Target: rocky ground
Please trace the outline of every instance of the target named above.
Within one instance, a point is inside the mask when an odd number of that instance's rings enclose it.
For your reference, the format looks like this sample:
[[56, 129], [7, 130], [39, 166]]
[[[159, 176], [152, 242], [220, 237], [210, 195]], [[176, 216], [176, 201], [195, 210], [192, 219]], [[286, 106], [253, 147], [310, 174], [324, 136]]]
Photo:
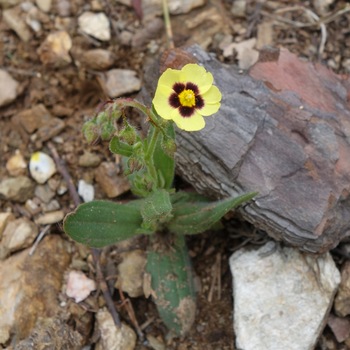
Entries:
[[[105, 307], [96, 278], [96, 268], [89, 249], [71, 242], [62, 231], [62, 218], [74, 208], [74, 201], [68, 189], [68, 185], [54, 162], [62, 161], [82, 200], [101, 199], [128, 199], [128, 183], [123, 179], [120, 160], [111, 155], [105, 143], [89, 145], [84, 141], [81, 131], [83, 123], [94, 115], [101, 102], [119, 96], [135, 96], [144, 85], [144, 69], [153, 62], [158, 61], [167, 44], [160, 3], [155, 0], [131, 1], [94, 0], [90, 1], [42, 0], [28, 1], [0, 0], [1, 11], [0, 70], [0, 305], [0, 343], [3, 349], [114, 349], [118, 341], [111, 318]], [[283, 1], [210, 0], [169, 1], [174, 40], [177, 47], [194, 43], [215, 54], [220, 61], [247, 69], [257, 60], [259, 49], [266, 45], [287, 48], [304, 59], [322, 62], [339, 74], [350, 74], [350, 8], [343, 0]], [[198, 279], [198, 313], [194, 327], [186, 339], [170, 339], [155, 310], [154, 304], [143, 296], [141, 270], [144, 263], [144, 240], [139, 240], [128, 246], [117, 246], [102, 250], [101, 267], [110, 287], [114, 287], [115, 304], [129, 328], [124, 328], [123, 339], [129, 343], [119, 345], [121, 349], [234, 349], [235, 338], [232, 325], [232, 279], [228, 264], [230, 254], [248, 241], [261, 244], [267, 242], [267, 236], [256, 236], [254, 228], [230, 215], [225, 220], [225, 230], [213, 234], [209, 232], [188, 240], [190, 252]], [[349, 292], [349, 263], [335, 251], [332, 256], [341, 272], [342, 282], [331, 316], [320, 323], [327, 324], [317, 344], [319, 349], [350, 349]], [[123, 293], [117, 289], [124, 277], [123, 286], [131, 284]], [[178, 185], [184, 188], [190, 187], [179, 177]]]

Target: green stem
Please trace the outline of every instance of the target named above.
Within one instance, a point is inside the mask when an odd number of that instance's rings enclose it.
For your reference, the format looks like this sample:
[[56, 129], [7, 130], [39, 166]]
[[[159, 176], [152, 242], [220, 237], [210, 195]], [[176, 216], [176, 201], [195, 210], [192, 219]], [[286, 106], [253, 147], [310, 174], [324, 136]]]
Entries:
[[151, 134], [151, 137], [147, 146], [147, 149], [145, 155], [145, 161], [149, 170], [149, 172], [152, 178], [157, 182], [158, 175], [153, 162], [153, 155], [158, 140], [160, 129], [157, 127], [152, 126], [150, 127], [154, 130], [150, 130]]

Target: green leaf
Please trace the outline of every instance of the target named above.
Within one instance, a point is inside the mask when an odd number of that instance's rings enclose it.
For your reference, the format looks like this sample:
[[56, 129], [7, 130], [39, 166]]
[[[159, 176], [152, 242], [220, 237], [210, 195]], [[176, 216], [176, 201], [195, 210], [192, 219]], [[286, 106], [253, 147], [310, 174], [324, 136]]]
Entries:
[[115, 154], [119, 154], [124, 156], [129, 157], [132, 155], [133, 151], [133, 147], [130, 145], [126, 143], [120, 141], [118, 136], [114, 136], [111, 140], [109, 146], [111, 152]]
[[151, 286], [153, 291], [154, 301], [160, 316], [167, 327], [178, 335], [183, 336], [189, 331], [195, 319], [196, 303], [195, 292], [192, 269], [184, 238], [184, 236], [177, 236], [175, 241], [169, 248], [163, 241], [157, 241], [150, 247], [148, 252], [146, 270], [151, 276]]
[[155, 191], [147, 197], [145, 198], [143, 203], [141, 207], [141, 214], [144, 221], [143, 226], [148, 229], [156, 231], [159, 223], [163, 223], [167, 221], [171, 218], [172, 205], [170, 201], [170, 197], [168, 192], [164, 189], [160, 189]]
[[[159, 177], [161, 182], [158, 187], [161, 187], [169, 190], [172, 186], [175, 172], [175, 163], [174, 158], [168, 155], [164, 150], [162, 146], [164, 137], [163, 133], [159, 133], [159, 135], [153, 156], [153, 161], [154, 165], [157, 170], [157, 172], [161, 174]], [[175, 140], [175, 132], [173, 124], [174, 123], [168, 122], [165, 128], [165, 131], [168, 138]], [[149, 131], [154, 133], [154, 127]]]
[[113, 244], [136, 235], [136, 231], [140, 229], [142, 222], [142, 217], [140, 213], [141, 200], [136, 203], [126, 204], [121, 204], [105, 201], [94, 201], [88, 203], [82, 204], [72, 213], [68, 214], [64, 221], [63, 227], [66, 234], [76, 241], [91, 247], [99, 248]]
[[196, 234], [201, 233], [207, 230], [216, 223], [229, 211], [250, 200], [257, 195], [257, 192], [253, 192], [234, 198], [230, 198], [215, 202], [187, 202], [179, 201], [173, 205], [173, 219], [168, 224], [169, 231], [179, 234]]

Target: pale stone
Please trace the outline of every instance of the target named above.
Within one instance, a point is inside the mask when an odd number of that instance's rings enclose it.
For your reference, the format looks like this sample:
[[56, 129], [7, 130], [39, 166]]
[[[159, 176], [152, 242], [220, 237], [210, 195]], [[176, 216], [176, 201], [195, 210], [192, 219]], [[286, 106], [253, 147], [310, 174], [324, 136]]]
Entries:
[[15, 31], [22, 41], [27, 42], [30, 40], [32, 35], [21, 14], [21, 10], [19, 7], [15, 7], [3, 11], [2, 16], [4, 21], [11, 29]]
[[4, 230], [8, 223], [14, 220], [15, 220], [15, 216], [10, 212], [3, 212], [5, 213], [0, 213], [0, 241], [2, 236]]
[[4, 106], [11, 103], [12, 102], [16, 99], [18, 92], [19, 83], [14, 79], [12, 77], [8, 72], [2, 69], [0, 69], [0, 78], [1, 86], [6, 86], [6, 89], [2, 88], [1, 90], [0, 88], [0, 107]]
[[100, 78], [99, 80], [101, 84], [103, 89], [106, 91], [107, 95], [111, 98], [119, 97], [123, 95], [139, 91], [141, 87], [141, 83], [140, 79], [136, 77], [137, 72], [132, 70], [126, 69], [112, 69], [107, 72], [105, 78]]
[[18, 176], [20, 177], [7, 178], [3, 179], [0, 183], [0, 198], [3, 197], [6, 199], [24, 203], [27, 200], [33, 196], [34, 188], [34, 184], [28, 177], [24, 176]]
[[52, 200], [55, 195], [55, 192], [46, 184], [44, 185], [40, 185], [36, 186], [34, 193], [36, 197], [40, 199], [42, 203], [48, 203]]
[[66, 31], [60, 31], [49, 34], [40, 46], [37, 51], [39, 55], [41, 61], [44, 65], [48, 65], [56, 67], [60, 67], [68, 65], [72, 60], [69, 54], [69, 52], [72, 46], [72, 41], [69, 35]]
[[83, 200], [85, 202], [89, 202], [94, 200], [94, 186], [88, 183], [83, 180], [79, 180], [78, 185], [78, 193]]
[[86, 167], [94, 167], [98, 166], [101, 162], [101, 159], [99, 155], [98, 154], [87, 151], [84, 151], [84, 154], [79, 157], [78, 162], [79, 166]]
[[67, 296], [74, 299], [76, 303], [78, 303], [84, 300], [89, 296], [91, 292], [96, 290], [96, 285], [95, 281], [88, 278], [85, 274], [80, 271], [73, 271], [75, 270], [69, 272], [67, 283], [66, 292]]
[[58, 211], [54, 211], [46, 213], [42, 215], [38, 218], [35, 221], [36, 224], [41, 225], [45, 225], [57, 223], [63, 220], [64, 216], [64, 212], [61, 210], [56, 210]]
[[36, 225], [31, 221], [26, 218], [21, 218], [16, 220], [15, 220], [8, 223], [3, 233], [3, 236], [0, 243], [0, 251], [1, 259], [12, 253], [25, 248], [30, 247], [38, 233], [38, 229]]
[[139, 297], [143, 295], [143, 276], [146, 263], [146, 257], [143, 251], [139, 250], [135, 250], [122, 254], [122, 262], [118, 266], [118, 279], [116, 283], [116, 287], [121, 289], [125, 292], [131, 297]]
[[67, 249], [68, 243], [57, 235], [52, 235], [44, 238], [37, 248], [35, 253], [31, 256], [28, 254], [30, 249], [14, 254], [0, 264], [0, 344], [5, 344], [9, 339], [10, 334], [14, 335], [14, 341], [18, 343], [22, 339], [28, 336], [35, 325], [39, 317], [46, 317], [58, 314], [59, 309], [57, 296], [60, 291], [64, 272], [70, 262], [70, 254]]
[[44, 12], [49, 12], [51, 8], [52, 2], [52, 0], [35, 0], [36, 5]]
[[82, 31], [87, 34], [99, 40], [104, 41], [109, 41], [111, 37], [110, 26], [109, 21], [107, 16], [103, 13], [84, 12], [78, 19], [79, 26]]
[[275, 242], [270, 242], [258, 249], [242, 249], [234, 253], [230, 259], [230, 265], [233, 276], [234, 322], [237, 348], [248, 350], [278, 350], [282, 349], [295, 350], [309, 350], [313, 349], [324, 327], [338, 285], [340, 281], [340, 275], [329, 253], [318, 257], [301, 253], [296, 249], [275, 247]]
[[29, 166], [30, 173], [33, 178], [37, 183], [42, 184], [46, 182], [52, 175], [56, 173], [56, 166], [54, 161], [50, 156], [45, 153], [41, 152], [37, 152], [33, 153], [30, 159]]
[[136, 335], [134, 331], [127, 325], [123, 321], [121, 328], [116, 327], [114, 323], [113, 319], [111, 315], [108, 311], [104, 309], [100, 309], [97, 314], [97, 318], [98, 328], [100, 332], [101, 336], [99, 341], [96, 346], [96, 350], [131, 350], [135, 349], [136, 343]]
[[6, 168], [10, 175], [13, 176], [17, 176], [25, 174], [27, 166], [27, 164], [23, 156], [19, 150], [16, 150], [15, 154], [9, 158], [9, 159], [6, 163]]

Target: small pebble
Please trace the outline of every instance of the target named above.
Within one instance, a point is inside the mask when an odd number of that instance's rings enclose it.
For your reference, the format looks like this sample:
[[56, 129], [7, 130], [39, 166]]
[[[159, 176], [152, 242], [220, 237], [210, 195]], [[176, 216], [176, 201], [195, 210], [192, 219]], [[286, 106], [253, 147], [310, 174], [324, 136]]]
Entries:
[[110, 26], [108, 18], [105, 14], [101, 12], [99, 13], [85, 12], [78, 18], [79, 28], [85, 33], [99, 40], [104, 41], [109, 41], [111, 37]]
[[42, 152], [36, 152], [32, 154], [29, 165], [29, 169], [32, 177], [37, 183], [42, 184], [46, 182], [56, 171], [56, 168], [55, 163], [51, 157], [46, 154]]
[[83, 273], [79, 271], [70, 271], [68, 277], [66, 292], [67, 296], [74, 299], [76, 303], [78, 303], [84, 300], [89, 296], [92, 291], [96, 290], [96, 285], [95, 281], [90, 279]]
[[78, 187], [78, 193], [82, 198], [84, 202], [89, 202], [94, 200], [94, 186], [88, 183], [83, 180], [79, 180]]
[[62, 210], [58, 210], [58, 211], [49, 212], [40, 216], [40, 217], [35, 220], [36, 224], [41, 225], [45, 225], [57, 223], [63, 220], [64, 216], [64, 212]]
[[24, 175], [26, 171], [27, 165], [27, 164], [23, 156], [19, 150], [16, 150], [15, 154], [8, 160], [6, 164], [6, 168], [9, 173], [11, 176], [15, 176]]

